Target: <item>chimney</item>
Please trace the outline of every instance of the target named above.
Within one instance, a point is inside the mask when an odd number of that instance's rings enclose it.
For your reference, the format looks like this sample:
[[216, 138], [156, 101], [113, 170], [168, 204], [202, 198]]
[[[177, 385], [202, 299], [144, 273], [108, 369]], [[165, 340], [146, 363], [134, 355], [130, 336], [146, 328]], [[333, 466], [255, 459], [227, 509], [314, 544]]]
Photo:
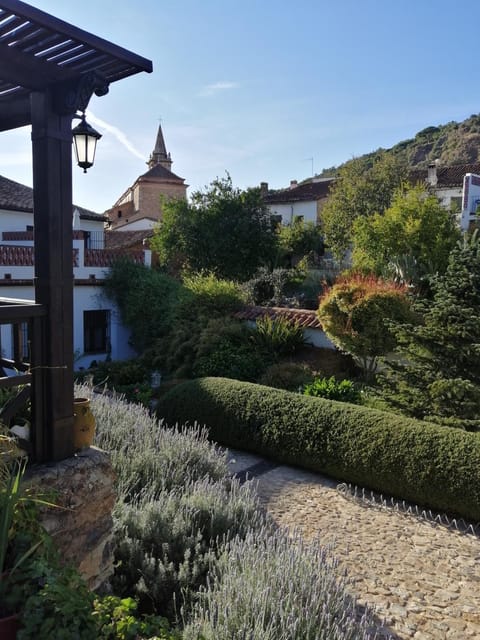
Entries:
[[430, 186], [434, 187], [436, 186], [438, 181], [437, 172], [437, 162], [433, 162], [428, 165], [427, 182]]
[[298, 185], [298, 184], [297, 180], [291, 180], [290, 183], [290, 189], [295, 189]]
[[261, 182], [260, 185], [260, 193], [261, 197], [266, 197], [268, 194], [268, 183], [266, 182]]

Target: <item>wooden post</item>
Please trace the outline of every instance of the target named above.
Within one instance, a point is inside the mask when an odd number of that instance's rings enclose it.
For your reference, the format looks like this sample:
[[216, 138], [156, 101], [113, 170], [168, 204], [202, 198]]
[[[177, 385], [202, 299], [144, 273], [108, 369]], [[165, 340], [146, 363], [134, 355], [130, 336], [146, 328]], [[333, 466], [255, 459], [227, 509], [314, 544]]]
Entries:
[[73, 438], [73, 301], [72, 228], [72, 115], [59, 115], [55, 112], [50, 90], [31, 92], [34, 211], [35, 276], [35, 301], [46, 306], [47, 314], [43, 324], [41, 352], [42, 356], [41, 375], [43, 382], [43, 398], [36, 410], [41, 415], [41, 423], [39, 427], [44, 445], [39, 447], [41, 459], [55, 461], [69, 457], [74, 453]]

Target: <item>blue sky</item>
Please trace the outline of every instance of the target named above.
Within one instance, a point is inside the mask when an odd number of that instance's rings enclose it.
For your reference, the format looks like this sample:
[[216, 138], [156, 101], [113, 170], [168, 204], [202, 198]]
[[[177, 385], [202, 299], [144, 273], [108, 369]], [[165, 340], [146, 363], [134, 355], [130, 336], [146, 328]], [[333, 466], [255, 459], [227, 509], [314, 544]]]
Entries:
[[[273, 189], [288, 186], [290, 179], [304, 179], [314, 173], [375, 149], [389, 147], [428, 126], [462, 119], [480, 111], [480, 84], [478, 77], [480, 3], [437, 0], [300, 0], [294, 2], [263, 0], [85, 0], [73, 3], [62, 0], [31, 0], [30, 4], [152, 60], [154, 74], [140, 74], [111, 85], [109, 95], [91, 100], [86, 118], [102, 133], [95, 166], [86, 174], [74, 167], [74, 201], [99, 212], [109, 207], [146, 167], [161, 117], [166, 144], [174, 162], [172, 169], [196, 190], [229, 171], [235, 185], [243, 188], [267, 181]], [[0, 174], [31, 186], [30, 131], [26, 128], [3, 134], [0, 146]]]

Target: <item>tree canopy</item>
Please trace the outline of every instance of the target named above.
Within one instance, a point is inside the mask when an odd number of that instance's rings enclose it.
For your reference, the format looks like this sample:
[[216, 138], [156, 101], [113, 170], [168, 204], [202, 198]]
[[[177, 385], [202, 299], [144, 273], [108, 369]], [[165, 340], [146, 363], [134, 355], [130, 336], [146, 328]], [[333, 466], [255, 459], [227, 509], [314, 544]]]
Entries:
[[467, 235], [451, 252], [446, 272], [434, 282], [434, 298], [424, 310], [423, 324], [418, 325], [404, 324], [393, 327], [398, 343], [398, 357], [387, 361], [382, 387], [382, 394], [392, 406], [413, 417], [438, 420], [445, 423], [470, 429], [480, 429], [480, 238], [475, 234], [470, 239]]
[[394, 156], [384, 152], [375, 158], [372, 165], [372, 158], [364, 157], [351, 160], [340, 169], [337, 178], [333, 184], [329, 197], [322, 210], [322, 226], [325, 236], [325, 242], [337, 259], [341, 260], [350, 247], [354, 222], [357, 218], [383, 212], [389, 207], [394, 193], [406, 179], [407, 175], [406, 167]]
[[378, 357], [391, 351], [395, 345], [395, 339], [388, 326], [387, 321], [397, 320], [404, 323], [411, 319], [410, 303], [405, 288], [394, 283], [370, 277], [355, 275], [337, 281], [321, 299], [318, 311], [318, 315], [326, 334], [338, 348], [352, 355], [362, 367], [367, 377], [375, 371]]
[[165, 203], [163, 217], [155, 232], [152, 246], [158, 253], [161, 264], [174, 271], [184, 270], [196, 272], [207, 271], [223, 278], [245, 281], [253, 275], [259, 267], [265, 264], [271, 264], [276, 254], [277, 240], [272, 221], [258, 189], [241, 190], [233, 187], [231, 179], [227, 174], [226, 178], [214, 180], [205, 191], [197, 191], [192, 194], [190, 202], [182, 200], [173, 200]]
[[404, 273], [404, 279], [412, 281], [427, 274], [444, 273], [446, 269], [450, 252], [460, 238], [460, 232], [452, 214], [441, 205], [436, 197], [425, 192], [421, 186], [399, 189], [394, 196], [391, 206], [382, 214], [377, 213], [357, 218], [353, 225], [353, 248], [352, 261], [354, 269], [373, 272], [378, 275], [385, 274], [391, 275], [393, 270], [398, 270], [399, 266], [405, 263], [405, 257], [409, 256], [410, 264], [415, 266], [415, 274], [411, 268], [409, 273]]

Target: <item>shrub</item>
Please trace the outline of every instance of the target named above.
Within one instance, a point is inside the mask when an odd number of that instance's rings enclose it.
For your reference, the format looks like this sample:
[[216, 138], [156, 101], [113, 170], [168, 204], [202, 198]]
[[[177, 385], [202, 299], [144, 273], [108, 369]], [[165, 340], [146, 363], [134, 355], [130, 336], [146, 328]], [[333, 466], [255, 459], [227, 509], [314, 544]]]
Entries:
[[183, 285], [194, 297], [193, 302], [195, 307], [194, 312], [197, 315], [200, 310], [202, 314], [218, 316], [219, 315], [226, 315], [239, 308], [244, 301], [244, 295], [240, 286], [234, 281], [219, 278], [212, 273], [185, 274], [183, 278]]
[[106, 596], [95, 601], [93, 615], [97, 628], [96, 640], [135, 640], [155, 636], [155, 640], [180, 640], [181, 635], [171, 630], [166, 619], [150, 615], [137, 616], [137, 609], [138, 605], [133, 598], [127, 598], [121, 599], [116, 596]]
[[55, 638], [59, 640], [69, 640], [73, 638], [80, 640], [93, 640], [97, 638], [95, 622], [92, 616], [94, 595], [89, 590], [78, 572], [72, 568], [56, 568], [39, 563], [38, 569], [42, 586], [38, 591], [27, 598], [22, 609], [21, 616], [22, 627], [17, 636], [19, 640]]
[[254, 380], [265, 367], [265, 361], [257, 350], [253, 339], [255, 332], [239, 321], [228, 318], [212, 319], [202, 332], [197, 347], [197, 353], [193, 368], [193, 375], [198, 376], [214, 376], [229, 377], [244, 380]]
[[271, 271], [264, 267], [259, 269], [255, 276], [243, 284], [242, 287], [248, 304], [259, 305], [273, 306], [281, 304], [284, 295], [287, 287], [296, 275], [294, 270], [279, 268], [274, 269]]
[[352, 403], [359, 403], [360, 399], [360, 394], [351, 381], [347, 380], [337, 381], [334, 376], [327, 378], [317, 378], [311, 383], [306, 385], [303, 391], [304, 395], [318, 397], [326, 399]]
[[141, 383], [147, 380], [150, 372], [142, 360], [138, 359], [131, 359], [133, 360], [101, 362], [94, 368], [82, 371], [76, 373], [76, 380], [81, 381], [87, 378], [91, 378], [93, 385], [104, 383], [111, 389], [116, 389], [120, 386]]
[[447, 428], [364, 407], [304, 396], [239, 381], [212, 378], [186, 382], [163, 396], [159, 410], [168, 422], [196, 420], [208, 427], [212, 439], [226, 445], [260, 453], [281, 461], [317, 471], [422, 505], [460, 515], [475, 521], [480, 520], [480, 439], [477, 434]]
[[110, 453], [113, 467], [117, 476], [117, 491], [122, 499], [133, 500], [148, 489], [149, 493], [154, 496], [162, 491], [181, 486], [185, 483], [204, 478], [219, 479], [224, 478], [228, 472], [226, 457], [218, 448], [207, 440], [206, 431], [199, 428], [188, 429], [182, 428], [168, 429], [160, 425], [141, 405], [129, 405], [115, 398], [94, 394], [86, 387], [76, 389], [82, 397], [92, 397], [91, 407], [96, 419], [96, 429], [95, 444]]
[[[113, 467], [117, 475], [119, 499], [114, 512], [117, 567], [112, 582], [116, 595], [138, 597], [141, 611], [153, 611], [175, 617], [175, 603], [181, 604], [183, 597], [188, 601], [192, 593], [205, 581], [208, 568], [226, 540], [235, 535], [245, 535], [260, 518], [257, 503], [250, 484], [243, 486], [229, 478], [225, 453], [207, 441], [205, 429], [166, 429], [150, 416], [143, 407], [124, 403], [115, 398], [93, 395], [92, 408], [97, 421], [96, 444], [110, 452]], [[89, 391], [83, 387], [80, 391], [84, 396]]]
[[175, 311], [181, 292], [181, 284], [172, 278], [153, 269], [126, 260], [115, 263], [108, 272], [105, 281], [105, 292], [107, 296], [116, 302], [123, 322], [131, 331], [131, 338], [133, 346], [140, 352], [150, 345], [158, 338], [168, 333], [174, 325]]
[[309, 368], [305, 365], [289, 362], [282, 362], [273, 364], [267, 368], [263, 375], [259, 378], [258, 382], [263, 385], [291, 391], [297, 391], [312, 380], [312, 374]]
[[408, 322], [412, 320], [413, 315], [410, 309], [410, 303], [406, 293], [406, 287], [371, 277], [355, 275], [339, 281], [325, 293], [320, 302], [318, 315], [326, 334], [338, 348], [352, 355], [360, 364], [366, 373], [367, 377], [375, 371], [378, 357], [393, 350], [396, 343], [395, 338], [386, 321]]
[[249, 530], [258, 524], [260, 517], [257, 502], [250, 483], [241, 486], [237, 480], [220, 482], [204, 479], [172, 490], [159, 493], [153, 501], [147, 496], [134, 504], [119, 504], [115, 512], [117, 548], [115, 558], [117, 566], [111, 583], [116, 594], [123, 595], [132, 594], [139, 599], [141, 610], [153, 610], [174, 619], [175, 615], [175, 603], [189, 603], [194, 593], [205, 581], [208, 570], [225, 542], [236, 536], [244, 537]]
[[253, 335], [256, 343], [260, 349], [275, 358], [281, 356], [293, 354], [305, 345], [303, 330], [297, 322], [292, 322], [286, 318], [282, 317], [272, 318], [267, 314], [256, 321], [256, 331]]
[[149, 351], [148, 357], [153, 367], [160, 367], [174, 373], [179, 377], [190, 377], [194, 375], [193, 370], [201, 335], [210, 321], [227, 316], [242, 305], [243, 301], [242, 292], [237, 284], [228, 280], [223, 280], [210, 273], [184, 275], [182, 292], [175, 311], [175, 321], [171, 331], [157, 341]]
[[372, 612], [367, 610], [361, 618], [356, 615], [355, 601], [347, 594], [347, 581], [340, 573], [337, 563], [324, 548], [317, 544], [306, 544], [299, 536], [283, 530], [273, 532], [252, 532], [243, 540], [233, 539], [220, 558], [206, 588], [202, 589], [190, 623], [185, 626], [184, 640], [221, 640], [247, 638], [252, 640], [359, 640], [373, 637], [367, 633], [373, 622]]

